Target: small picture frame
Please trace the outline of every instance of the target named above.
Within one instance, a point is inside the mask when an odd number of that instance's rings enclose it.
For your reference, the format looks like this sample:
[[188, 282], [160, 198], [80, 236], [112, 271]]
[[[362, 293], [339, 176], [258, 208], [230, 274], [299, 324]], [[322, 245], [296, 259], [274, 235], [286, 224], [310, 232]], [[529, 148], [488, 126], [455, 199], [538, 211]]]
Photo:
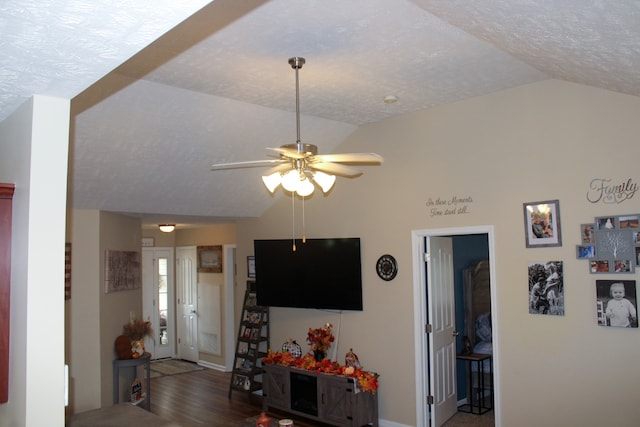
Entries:
[[255, 256], [247, 256], [247, 265], [248, 277], [250, 278], [254, 278], [256, 277], [255, 264]]
[[222, 273], [223, 269], [222, 250], [222, 246], [197, 246], [198, 270], [199, 273]]
[[595, 244], [595, 236], [594, 232], [595, 228], [595, 223], [589, 223], [585, 224], [581, 224], [580, 226], [581, 244]]
[[251, 338], [252, 328], [247, 326], [245, 326], [245, 328], [243, 332], [243, 338], [248, 339], [250, 339]]
[[576, 245], [576, 258], [579, 259], [592, 259], [596, 257], [596, 254], [595, 245], [591, 244], [584, 244], [582, 245]]
[[547, 247], [558, 247], [562, 246], [559, 200], [548, 200], [546, 201], [523, 203], [526, 248]]

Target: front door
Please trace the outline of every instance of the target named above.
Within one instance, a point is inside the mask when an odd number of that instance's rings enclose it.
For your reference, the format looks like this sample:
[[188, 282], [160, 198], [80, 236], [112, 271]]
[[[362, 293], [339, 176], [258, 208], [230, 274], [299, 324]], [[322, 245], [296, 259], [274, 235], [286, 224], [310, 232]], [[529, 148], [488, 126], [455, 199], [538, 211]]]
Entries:
[[145, 339], [145, 349], [151, 353], [153, 359], [169, 358], [174, 356], [175, 348], [174, 337], [175, 339], [174, 300], [174, 278], [173, 269], [174, 263], [173, 248], [161, 248], [142, 248], [143, 262], [142, 270], [143, 288], [143, 317], [150, 320], [154, 334], [152, 338]]
[[452, 239], [448, 237], [426, 237], [427, 263], [427, 301], [428, 321], [431, 326], [428, 345], [429, 349], [429, 392], [433, 399], [431, 414], [431, 426], [439, 427], [457, 412], [456, 367], [456, 344], [454, 282], [453, 255]]
[[181, 359], [197, 362], [199, 357], [198, 350], [198, 345], [197, 284], [197, 247], [178, 247], [176, 250], [176, 262], [177, 292], [176, 303], [179, 321], [178, 328], [178, 357]]

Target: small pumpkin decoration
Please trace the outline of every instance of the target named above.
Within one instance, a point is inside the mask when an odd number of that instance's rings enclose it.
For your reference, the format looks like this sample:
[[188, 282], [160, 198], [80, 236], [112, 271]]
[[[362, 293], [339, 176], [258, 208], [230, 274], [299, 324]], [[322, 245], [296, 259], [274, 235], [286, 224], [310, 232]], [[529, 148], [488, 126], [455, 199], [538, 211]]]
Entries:
[[115, 351], [117, 355], [118, 359], [125, 360], [131, 359], [133, 355], [132, 350], [131, 339], [125, 335], [121, 335], [116, 338], [115, 343]]

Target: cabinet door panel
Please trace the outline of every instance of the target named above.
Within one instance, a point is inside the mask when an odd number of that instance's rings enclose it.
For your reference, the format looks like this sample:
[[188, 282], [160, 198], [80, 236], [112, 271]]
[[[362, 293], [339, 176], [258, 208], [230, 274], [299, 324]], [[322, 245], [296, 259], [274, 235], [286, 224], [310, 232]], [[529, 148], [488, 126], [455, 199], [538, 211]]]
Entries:
[[273, 407], [285, 410], [289, 409], [290, 403], [290, 390], [289, 371], [279, 366], [273, 365], [266, 365], [265, 368], [268, 374], [263, 376], [263, 393], [266, 394], [266, 402], [269, 407]]
[[322, 378], [320, 385], [320, 417], [328, 423], [334, 423], [340, 425], [351, 425], [352, 405], [354, 386], [352, 382], [346, 378], [342, 377], [332, 377], [328, 376]]

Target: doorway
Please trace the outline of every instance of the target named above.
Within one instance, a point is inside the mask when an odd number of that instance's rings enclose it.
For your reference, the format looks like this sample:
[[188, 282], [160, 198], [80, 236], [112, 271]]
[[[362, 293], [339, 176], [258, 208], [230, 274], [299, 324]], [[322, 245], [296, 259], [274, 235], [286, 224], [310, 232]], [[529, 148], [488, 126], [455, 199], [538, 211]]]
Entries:
[[174, 356], [175, 323], [174, 306], [174, 255], [173, 248], [142, 248], [143, 308], [143, 318], [150, 320], [153, 327], [154, 336], [145, 338], [145, 348], [152, 354], [154, 359], [170, 358]]
[[[443, 273], [434, 271], [434, 265], [444, 265], [439, 261], [429, 264], [429, 245], [440, 245], [441, 241], [445, 241], [469, 235], [486, 234], [488, 243], [491, 289], [491, 303], [493, 322], [493, 359], [494, 409], [496, 425], [500, 425], [499, 420], [500, 407], [499, 378], [498, 330], [496, 326], [499, 325], [496, 299], [494, 226], [476, 226], [457, 228], [421, 230], [413, 230], [412, 235], [412, 245], [414, 296], [414, 316], [416, 387], [416, 414], [417, 426], [429, 426], [438, 427], [456, 412], [450, 399], [456, 399], [456, 393], [449, 392], [446, 396], [434, 396], [434, 390], [439, 393], [437, 381], [455, 378], [456, 365], [455, 360], [455, 345], [453, 356], [445, 345], [434, 339], [437, 333], [429, 332], [429, 326], [434, 321], [433, 314], [448, 308], [433, 309], [433, 304], [439, 300], [447, 301], [452, 290], [439, 288], [439, 279], [434, 278]], [[462, 330], [464, 325], [455, 325], [455, 330], [447, 329], [448, 324], [437, 329], [447, 331], [449, 336], [456, 335], [456, 330]], [[432, 353], [442, 348], [446, 349], [435, 358]], [[447, 363], [443, 363], [443, 355], [447, 356]], [[457, 388], [454, 381], [450, 381], [453, 387]], [[435, 274], [430, 283], [429, 276]], [[440, 239], [447, 236], [452, 239]], [[438, 402], [438, 405], [426, 403]], [[445, 295], [441, 299], [438, 295]]]
[[176, 270], [177, 292], [175, 304], [177, 309], [178, 326], [177, 330], [178, 358], [194, 362], [198, 362], [199, 358], [198, 349], [198, 305], [197, 296], [198, 292], [197, 285], [197, 249], [194, 245], [190, 247], [176, 247]]

